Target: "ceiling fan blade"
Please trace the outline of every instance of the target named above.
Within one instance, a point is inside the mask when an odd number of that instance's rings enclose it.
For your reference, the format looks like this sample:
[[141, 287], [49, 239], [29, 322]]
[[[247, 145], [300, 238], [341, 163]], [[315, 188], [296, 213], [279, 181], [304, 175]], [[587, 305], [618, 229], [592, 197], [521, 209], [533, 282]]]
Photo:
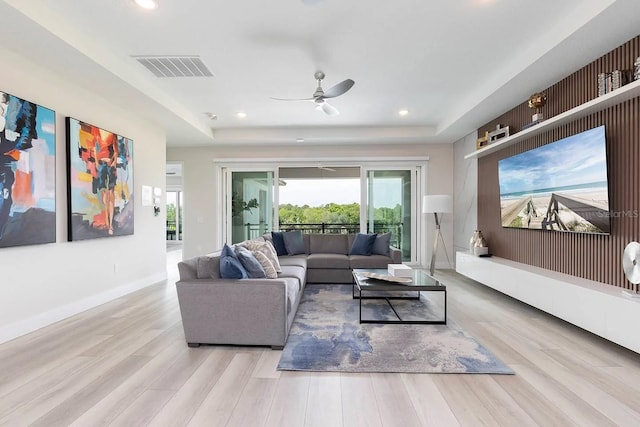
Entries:
[[314, 98], [295, 99], [286, 99], [280, 98], [270, 97], [270, 99], [281, 101], [314, 101]]
[[326, 90], [323, 97], [326, 98], [331, 98], [339, 96], [345, 93], [352, 88], [355, 83], [352, 79], [347, 79], [343, 81]]
[[334, 116], [339, 115], [339, 111], [334, 107], [325, 101], [326, 102], [323, 102], [321, 107], [323, 112], [330, 116]]

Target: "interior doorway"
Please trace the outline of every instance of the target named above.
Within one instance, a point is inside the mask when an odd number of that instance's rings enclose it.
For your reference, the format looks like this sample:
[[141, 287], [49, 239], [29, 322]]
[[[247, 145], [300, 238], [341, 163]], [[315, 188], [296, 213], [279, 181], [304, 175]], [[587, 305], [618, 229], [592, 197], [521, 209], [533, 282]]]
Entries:
[[166, 219], [166, 225], [165, 230], [167, 245], [167, 250], [171, 250], [181, 248], [184, 235], [183, 220], [183, 209], [184, 199], [182, 177], [182, 163], [167, 163], [166, 168], [165, 215]]

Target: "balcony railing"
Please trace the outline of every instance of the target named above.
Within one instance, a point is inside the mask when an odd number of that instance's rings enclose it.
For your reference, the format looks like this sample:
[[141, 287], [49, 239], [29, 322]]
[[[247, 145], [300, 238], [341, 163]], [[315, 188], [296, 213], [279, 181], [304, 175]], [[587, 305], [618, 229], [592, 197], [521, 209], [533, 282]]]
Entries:
[[[360, 231], [360, 223], [297, 223], [295, 224], [280, 224], [280, 231], [294, 231], [298, 230], [304, 233], [339, 234], [343, 234], [356, 233]], [[398, 248], [402, 248], [402, 237], [403, 223], [391, 223], [374, 221], [373, 230], [367, 229], [367, 232], [379, 233], [379, 234], [391, 232], [391, 245]], [[268, 224], [262, 223], [245, 223], [246, 233], [246, 238], [249, 239], [257, 238], [269, 230]]]
[[182, 224], [180, 224], [179, 229], [179, 231], [175, 220], [167, 220], [166, 223], [166, 239], [169, 240], [181, 240], [182, 236]]

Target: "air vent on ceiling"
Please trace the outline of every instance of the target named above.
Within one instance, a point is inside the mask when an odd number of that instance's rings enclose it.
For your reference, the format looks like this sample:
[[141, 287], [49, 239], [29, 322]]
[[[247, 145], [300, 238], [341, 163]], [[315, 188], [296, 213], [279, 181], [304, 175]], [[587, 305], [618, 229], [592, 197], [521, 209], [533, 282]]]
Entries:
[[161, 78], [168, 77], [212, 77], [213, 74], [202, 61], [199, 56], [133, 56], [138, 62], [144, 66], [156, 76]]

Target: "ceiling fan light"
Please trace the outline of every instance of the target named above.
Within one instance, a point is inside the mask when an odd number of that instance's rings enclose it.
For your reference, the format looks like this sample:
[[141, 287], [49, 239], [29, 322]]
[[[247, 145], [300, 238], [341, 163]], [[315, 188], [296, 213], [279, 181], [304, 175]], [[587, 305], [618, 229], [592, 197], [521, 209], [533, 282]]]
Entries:
[[135, 3], [140, 7], [147, 10], [152, 10], [157, 9], [159, 5], [157, 0], [134, 0]]
[[133, 0], [137, 5], [146, 10], [153, 10], [158, 8], [158, 0]]

